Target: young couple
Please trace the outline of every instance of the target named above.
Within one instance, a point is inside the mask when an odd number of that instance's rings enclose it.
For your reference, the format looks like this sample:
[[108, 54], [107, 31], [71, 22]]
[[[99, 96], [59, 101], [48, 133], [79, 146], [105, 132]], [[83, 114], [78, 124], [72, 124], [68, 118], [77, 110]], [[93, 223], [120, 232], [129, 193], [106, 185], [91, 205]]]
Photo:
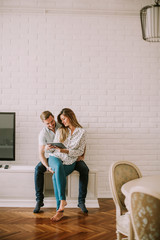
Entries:
[[[44, 111], [40, 116], [40, 117], [44, 124], [44, 127], [41, 131], [39, 135], [39, 145], [40, 163], [36, 166], [35, 171], [35, 180], [36, 202], [37, 200], [36, 206], [33, 212], [35, 213], [39, 213], [41, 207], [44, 206], [43, 200], [44, 198], [43, 192], [44, 180], [44, 172], [47, 170], [53, 174], [52, 179], [53, 179], [54, 191], [56, 199], [57, 205], [56, 214], [50, 219], [53, 221], [59, 221], [63, 216], [63, 212], [66, 205], [67, 205], [65, 193], [66, 181], [66, 176], [70, 175], [75, 169], [80, 173], [79, 182], [79, 187], [78, 206], [85, 214], [89, 213], [85, 205], [85, 200], [87, 192], [88, 178], [89, 169], [88, 168], [84, 161], [84, 157], [86, 146], [86, 132], [78, 122], [76, 117], [73, 111], [68, 108], [64, 108], [60, 113], [57, 118], [58, 122], [56, 122], [52, 113], [48, 111]], [[63, 149], [58, 147], [53, 146], [49, 143], [63, 143], [66, 148]]]

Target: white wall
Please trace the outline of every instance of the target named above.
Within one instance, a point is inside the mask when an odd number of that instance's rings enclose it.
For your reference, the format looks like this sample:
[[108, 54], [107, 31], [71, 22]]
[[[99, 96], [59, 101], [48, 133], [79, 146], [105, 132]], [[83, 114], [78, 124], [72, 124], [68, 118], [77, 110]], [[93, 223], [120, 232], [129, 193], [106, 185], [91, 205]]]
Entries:
[[5, 0], [0, 2], [0, 111], [16, 111], [16, 161], [11, 164], [26, 165], [36, 165], [38, 161], [38, 134], [42, 126], [39, 116], [43, 110], [51, 110], [56, 116], [63, 107], [69, 107], [74, 110], [80, 122], [86, 129], [88, 133], [86, 161], [90, 169], [98, 169], [98, 197], [105, 197], [110, 196], [108, 181], [108, 170], [111, 163], [120, 160], [129, 160], [138, 165], [144, 175], [160, 173], [160, 88], [159, 84], [160, 78], [160, 43], [148, 43], [142, 40], [139, 13], [140, 8], [154, 1], [123, 0], [93, 1], [58, 0], [54, 1], [44, 0], [27, 1], [21, 0]]

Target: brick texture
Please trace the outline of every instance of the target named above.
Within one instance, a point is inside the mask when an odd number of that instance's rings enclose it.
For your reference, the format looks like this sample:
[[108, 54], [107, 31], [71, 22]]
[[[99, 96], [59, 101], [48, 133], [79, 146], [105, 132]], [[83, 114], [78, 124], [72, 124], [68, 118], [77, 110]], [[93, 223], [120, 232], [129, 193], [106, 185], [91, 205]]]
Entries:
[[[16, 161], [10, 164], [36, 165], [38, 161], [38, 134], [42, 127], [39, 116], [43, 110], [51, 110], [56, 116], [63, 107], [73, 108], [80, 122], [88, 132], [87, 139], [87, 146], [86, 161], [90, 169], [96, 169], [98, 173], [98, 197], [106, 197], [110, 196], [108, 181], [108, 172], [110, 164], [115, 161], [124, 160], [131, 161], [138, 165], [143, 175], [154, 174], [160, 174], [160, 67], [160, 48], [158, 43], [148, 43], [142, 40], [140, 21], [138, 13], [141, 7], [151, 1], [107, 1], [98, 1], [100, 9], [95, 1], [79, 1], [82, 5], [78, 5], [78, 1], [6, 1], [0, 2], [0, 111], [16, 111]], [[83, 9], [106, 10], [106, 14], [97, 11], [93, 13], [85, 11], [80, 14], [71, 11], [77, 9]], [[42, 13], [45, 8], [50, 9], [57, 8], [57, 13]], [[137, 11], [137, 14], [121, 14], [121, 10]], [[117, 10], [120, 14], [109, 14], [107, 11]], [[70, 9], [68, 15], [59, 9]]]

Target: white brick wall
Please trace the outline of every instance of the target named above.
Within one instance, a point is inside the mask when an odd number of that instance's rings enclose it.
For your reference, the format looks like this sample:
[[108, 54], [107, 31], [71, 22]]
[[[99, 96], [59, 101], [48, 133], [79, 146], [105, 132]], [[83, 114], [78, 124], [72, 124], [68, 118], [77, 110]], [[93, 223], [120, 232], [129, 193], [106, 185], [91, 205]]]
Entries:
[[98, 169], [98, 197], [104, 197], [110, 196], [108, 181], [108, 170], [111, 163], [120, 160], [128, 160], [137, 164], [144, 175], [160, 173], [160, 89], [159, 83], [160, 79], [160, 48], [158, 43], [148, 43], [142, 40], [139, 13], [141, 7], [154, 1], [127, 1], [123, 0], [95, 1], [66, 1], [39, 1], [5, 0], [0, 2], [0, 111], [16, 111], [16, 161], [11, 164], [35, 165], [38, 161], [38, 134], [42, 126], [39, 116], [43, 110], [51, 110], [56, 116], [63, 107], [69, 107], [74, 110], [80, 122], [86, 129], [88, 133], [88, 139], [86, 161], [90, 169]]

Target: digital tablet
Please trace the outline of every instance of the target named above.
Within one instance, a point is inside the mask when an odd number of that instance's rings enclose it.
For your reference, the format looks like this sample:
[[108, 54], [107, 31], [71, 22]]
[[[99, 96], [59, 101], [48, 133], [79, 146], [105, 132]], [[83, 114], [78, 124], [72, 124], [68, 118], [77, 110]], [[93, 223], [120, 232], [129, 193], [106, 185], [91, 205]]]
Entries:
[[63, 143], [46, 143], [49, 145], [55, 146], [63, 149], [67, 149], [66, 148]]

